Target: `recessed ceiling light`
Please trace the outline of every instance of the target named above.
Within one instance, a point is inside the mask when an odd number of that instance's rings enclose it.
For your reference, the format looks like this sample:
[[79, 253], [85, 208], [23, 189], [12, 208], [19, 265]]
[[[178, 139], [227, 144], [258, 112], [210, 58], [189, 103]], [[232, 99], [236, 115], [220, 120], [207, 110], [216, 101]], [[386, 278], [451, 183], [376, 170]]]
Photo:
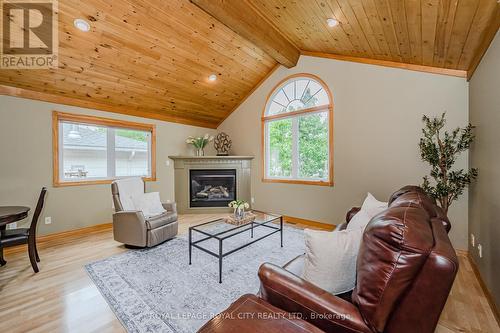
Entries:
[[213, 82], [217, 80], [217, 76], [216, 74], [213, 74], [209, 75], [208, 80], [212, 82]]
[[338, 25], [339, 23], [336, 19], [330, 18], [328, 20], [327, 18], [327, 23], [329, 27], [334, 27]]
[[74, 20], [74, 26], [78, 29], [82, 31], [87, 32], [90, 30], [90, 25], [87, 21], [78, 18]]

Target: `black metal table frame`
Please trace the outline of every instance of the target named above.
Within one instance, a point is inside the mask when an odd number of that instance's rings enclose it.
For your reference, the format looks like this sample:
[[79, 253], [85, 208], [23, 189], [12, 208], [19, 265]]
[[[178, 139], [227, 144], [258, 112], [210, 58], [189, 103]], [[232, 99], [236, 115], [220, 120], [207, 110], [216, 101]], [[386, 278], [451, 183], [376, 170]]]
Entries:
[[[271, 214], [255, 211], [256, 212], [276, 217], [264, 222], [257, 222], [253, 221], [247, 224], [240, 225], [230, 229], [213, 234], [213, 235], [201, 230], [195, 229], [201, 226], [213, 223], [222, 220], [219, 219], [200, 224], [189, 228], [189, 265], [192, 265], [192, 248], [194, 247], [219, 259], [219, 283], [222, 283], [222, 262], [224, 257], [242, 249], [274, 234], [280, 232], [280, 244], [283, 248], [283, 217]], [[265, 227], [274, 230], [254, 240], [227, 252], [223, 254], [223, 241], [228, 238], [230, 238], [239, 234], [250, 230], [252, 240], [254, 236], [254, 229], [258, 227]], [[219, 243], [219, 253], [216, 253], [204, 248], [197, 244], [210, 239], [216, 239]], [[205, 237], [193, 242], [192, 235], [193, 230], [207, 237]], [[273, 226], [268, 224], [278, 220], [279, 218], [279, 227]], [[224, 236], [223, 235], [229, 232], [232, 232], [238, 229], [242, 229], [234, 233]]]

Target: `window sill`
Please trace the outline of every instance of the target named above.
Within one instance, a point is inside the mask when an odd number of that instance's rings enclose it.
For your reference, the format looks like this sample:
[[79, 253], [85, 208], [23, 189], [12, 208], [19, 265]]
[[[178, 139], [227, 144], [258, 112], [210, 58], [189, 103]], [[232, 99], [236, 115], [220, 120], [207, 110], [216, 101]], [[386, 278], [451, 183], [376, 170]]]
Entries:
[[286, 179], [276, 179], [262, 178], [262, 182], [269, 183], [281, 183], [296, 184], [309, 185], [324, 186], [328, 186], [332, 187], [334, 185], [333, 180], [329, 181], [320, 181], [306, 180]]
[[[61, 187], [78, 186], [93, 185], [106, 184], [110, 184], [116, 179], [102, 179], [98, 180], [93, 180], [71, 181], [54, 181], [53, 183], [53, 187]], [[149, 177], [147, 178], [143, 178], [144, 181], [156, 181], [156, 177]]]

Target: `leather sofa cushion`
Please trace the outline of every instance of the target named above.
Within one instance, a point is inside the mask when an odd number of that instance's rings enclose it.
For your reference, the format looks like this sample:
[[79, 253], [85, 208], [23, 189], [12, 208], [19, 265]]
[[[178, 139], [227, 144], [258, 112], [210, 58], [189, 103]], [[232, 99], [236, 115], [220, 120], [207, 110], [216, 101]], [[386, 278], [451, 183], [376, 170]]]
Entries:
[[434, 204], [433, 200], [428, 197], [425, 193], [418, 191], [414, 191], [412, 192], [406, 193], [400, 196], [396, 199], [391, 202], [390, 207], [402, 207], [411, 206], [420, 207], [426, 210], [430, 217], [436, 217], [437, 215], [436, 205]]
[[390, 208], [372, 219], [365, 230], [357, 261], [357, 282], [352, 297], [353, 302], [357, 305], [363, 317], [372, 330], [382, 332], [391, 313], [398, 302], [419, 272], [426, 260], [434, 244], [433, 234], [429, 223], [430, 217], [426, 210], [411, 202], [401, 203], [395, 206], [396, 199]]
[[158, 228], [171, 223], [177, 221], [178, 215], [177, 217], [177, 213], [168, 211], [166, 212], [156, 216], [151, 217], [147, 219], [146, 220], [146, 225], [148, 230], [150, 230]]
[[392, 202], [401, 196], [407, 193], [413, 192], [417, 192], [425, 194], [425, 192], [421, 187], [413, 185], [407, 185], [394, 192], [390, 197], [388, 201], [389, 207], [392, 203]]
[[445, 228], [446, 232], [449, 232], [451, 228], [451, 224], [448, 218], [442, 209], [442, 208], [436, 205], [436, 201], [428, 196], [422, 188], [417, 186], [411, 185], [407, 185], [392, 194], [389, 200], [389, 206], [394, 206], [403, 205], [411, 201], [416, 205], [420, 206], [427, 210], [432, 218], [435, 218], [441, 221]]
[[417, 278], [413, 281], [410, 289], [406, 292], [404, 297], [395, 308], [385, 328], [385, 332], [434, 332], [457, 272], [459, 263], [452, 245], [440, 220], [433, 219], [431, 225], [434, 237], [435, 244]]

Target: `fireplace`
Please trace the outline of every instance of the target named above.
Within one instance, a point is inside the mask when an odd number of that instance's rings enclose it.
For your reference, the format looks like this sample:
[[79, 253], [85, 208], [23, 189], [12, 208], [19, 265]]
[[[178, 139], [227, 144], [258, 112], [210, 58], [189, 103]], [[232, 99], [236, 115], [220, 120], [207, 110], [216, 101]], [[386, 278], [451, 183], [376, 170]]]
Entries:
[[[226, 214], [231, 211], [227, 204], [234, 199], [243, 200], [247, 202], [251, 202], [251, 176], [252, 156], [169, 156], [170, 159], [174, 161], [175, 193], [175, 200], [177, 204], [177, 211], [181, 214], [212, 214], [217, 213]], [[198, 184], [205, 183], [208, 177], [196, 177], [201, 175], [210, 176], [215, 174], [223, 177], [211, 177], [217, 179], [218, 184], [225, 177], [227, 182], [231, 182], [234, 186], [224, 186], [229, 188], [228, 192], [229, 198], [216, 198], [224, 200], [217, 202], [215, 196], [207, 197], [207, 195], [199, 194], [197, 198], [195, 194], [206, 188], [199, 189]], [[213, 190], [211, 194], [215, 194], [219, 190]], [[197, 181], [195, 185], [192, 180]], [[197, 188], [193, 189], [193, 184]], [[224, 197], [224, 191], [221, 196]], [[206, 184], [212, 186], [214, 184]]]
[[190, 180], [190, 198], [189, 207], [227, 207], [229, 202], [236, 200], [236, 169], [192, 169], [189, 170]]

